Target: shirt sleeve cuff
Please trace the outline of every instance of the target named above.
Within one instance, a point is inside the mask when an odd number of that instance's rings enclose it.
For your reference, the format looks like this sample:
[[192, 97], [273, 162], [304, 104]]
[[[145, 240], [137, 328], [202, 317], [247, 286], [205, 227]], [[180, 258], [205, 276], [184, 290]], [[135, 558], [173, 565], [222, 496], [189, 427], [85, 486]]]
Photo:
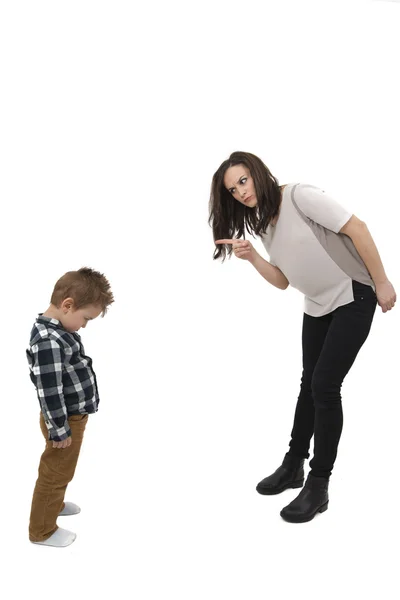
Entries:
[[67, 419], [66, 422], [64, 426], [59, 428], [55, 428], [50, 425], [50, 428], [48, 422], [46, 422], [46, 426], [48, 427], [49, 435], [49, 439], [52, 441], [59, 442], [64, 440], [71, 436], [71, 432]]
[[337, 227], [335, 233], [339, 233], [343, 226], [349, 221], [352, 216], [352, 213], [347, 213], [345, 217], [342, 218]]

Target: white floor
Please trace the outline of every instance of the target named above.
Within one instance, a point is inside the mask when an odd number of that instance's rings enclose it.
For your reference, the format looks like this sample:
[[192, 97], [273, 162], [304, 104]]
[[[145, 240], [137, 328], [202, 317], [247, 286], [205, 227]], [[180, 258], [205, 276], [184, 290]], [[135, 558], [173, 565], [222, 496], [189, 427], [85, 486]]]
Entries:
[[[219, 407], [214, 411], [214, 422], [207, 427], [205, 418], [199, 418], [199, 429], [180, 434], [170, 421], [170, 433], [153, 439], [138, 435], [131, 445], [128, 440], [101, 442], [105, 419], [100, 413], [91, 419], [77, 472], [67, 497], [82, 507], [81, 515], [59, 519], [59, 525], [77, 532], [77, 540], [65, 550], [33, 546], [26, 539], [31, 487], [33, 483], [39, 433], [29, 451], [19, 480], [12, 479], [12, 467], [6, 469], [12, 483], [3, 499], [3, 533], [6, 568], [0, 585], [12, 591], [8, 598], [41, 597], [44, 590], [57, 590], [57, 597], [106, 597], [199, 599], [242, 598], [305, 598], [370, 597], [395, 598], [397, 586], [397, 544], [396, 483], [393, 477], [397, 463], [394, 447], [395, 424], [385, 423], [387, 435], [375, 446], [373, 431], [377, 436], [386, 419], [382, 413], [368, 416], [368, 410], [361, 420], [351, 408], [347, 410], [346, 427], [341, 440], [340, 453], [331, 481], [329, 510], [308, 524], [293, 525], [282, 521], [278, 512], [299, 492], [293, 489], [272, 497], [261, 497], [254, 489], [257, 482], [276, 468], [282, 455], [274, 429], [280, 432], [285, 426], [253, 422], [237, 406], [229, 417]], [[368, 395], [363, 401], [373, 409], [377, 400]], [[266, 431], [264, 441], [258, 437], [262, 428]], [[167, 446], [169, 435], [173, 441]]]

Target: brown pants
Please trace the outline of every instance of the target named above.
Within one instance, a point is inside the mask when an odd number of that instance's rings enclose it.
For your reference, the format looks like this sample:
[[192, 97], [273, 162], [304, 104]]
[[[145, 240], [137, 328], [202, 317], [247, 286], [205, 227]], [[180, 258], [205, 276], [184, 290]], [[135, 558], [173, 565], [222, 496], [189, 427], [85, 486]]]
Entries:
[[43, 541], [50, 537], [58, 528], [56, 522], [58, 516], [64, 507], [64, 498], [67, 487], [74, 475], [87, 422], [89, 415], [69, 415], [68, 420], [71, 431], [72, 442], [69, 447], [62, 449], [52, 447], [53, 442], [48, 439], [48, 431], [41, 413], [40, 418], [40, 427], [46, 441], [46, 447], [41, 457], [36, 485], [34, 490], [32, 502], [29, 529], [29, 539], [34, 542]]

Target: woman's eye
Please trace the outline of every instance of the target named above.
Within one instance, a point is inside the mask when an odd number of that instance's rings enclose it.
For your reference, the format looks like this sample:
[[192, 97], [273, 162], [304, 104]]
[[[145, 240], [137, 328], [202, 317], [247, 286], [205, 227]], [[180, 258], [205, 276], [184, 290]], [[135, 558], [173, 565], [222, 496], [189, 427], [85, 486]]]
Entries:
[[242, 184], [244, 184], [247, 180], [246, 176], [245, 178], [241, 179], [240, 182]]

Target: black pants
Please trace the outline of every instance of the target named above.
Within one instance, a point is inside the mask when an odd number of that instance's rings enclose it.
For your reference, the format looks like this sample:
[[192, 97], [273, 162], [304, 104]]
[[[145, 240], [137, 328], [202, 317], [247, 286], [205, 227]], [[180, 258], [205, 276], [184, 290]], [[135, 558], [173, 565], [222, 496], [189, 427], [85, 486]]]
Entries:
[[303, 369], [300, 392], [297, 403], [289, 450], [290, 455], [308, 459], [311, 438], [314, 434], [314, 456], [310, 462], [311, 474], [318, 477], [330, 477], [336, 457], [343, 424], [343, 418], [341, 398], [341, 386], [359, 351], [368, 336], [377, 304], [376, 296], [372, 287], [353, 281], [354, 301], [338, 308], [323, 317], [314, 317], [304, 314], [302, 338], [303, 354]]

